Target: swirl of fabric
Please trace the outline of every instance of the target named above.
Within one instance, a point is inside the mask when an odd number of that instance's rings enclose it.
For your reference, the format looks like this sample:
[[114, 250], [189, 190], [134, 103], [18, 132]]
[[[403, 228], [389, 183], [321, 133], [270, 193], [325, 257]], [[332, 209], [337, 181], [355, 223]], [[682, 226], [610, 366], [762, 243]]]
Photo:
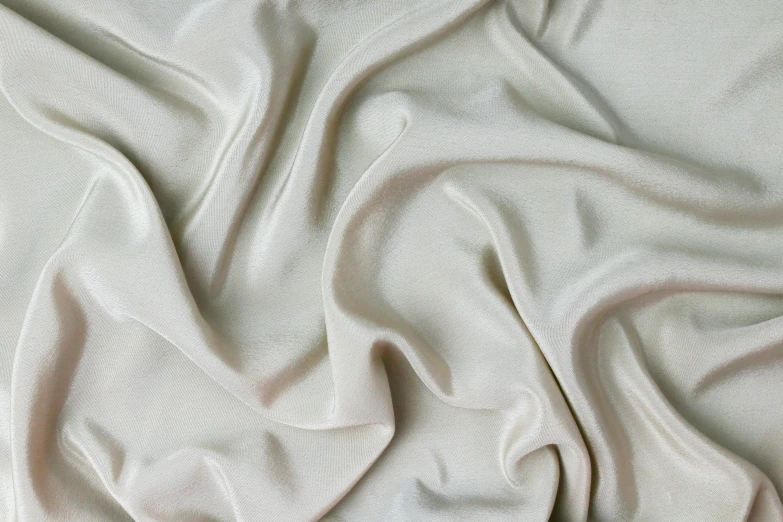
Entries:
[[0, 520], [25, 522], [368, 521], [783, 521], [783, 4], [778, 0], [0, 0]]

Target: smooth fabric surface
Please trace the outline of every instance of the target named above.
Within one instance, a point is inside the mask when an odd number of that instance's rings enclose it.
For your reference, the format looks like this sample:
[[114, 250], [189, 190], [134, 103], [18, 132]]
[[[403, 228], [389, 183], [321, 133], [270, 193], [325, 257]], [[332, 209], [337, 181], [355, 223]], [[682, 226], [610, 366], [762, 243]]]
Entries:
[[0, 519], [24, 521], [483, 521], [592, 520], [783, 521], [783, 57], [783, 4], [778, 0], [506, 0], [1, 0], [0, 26]]

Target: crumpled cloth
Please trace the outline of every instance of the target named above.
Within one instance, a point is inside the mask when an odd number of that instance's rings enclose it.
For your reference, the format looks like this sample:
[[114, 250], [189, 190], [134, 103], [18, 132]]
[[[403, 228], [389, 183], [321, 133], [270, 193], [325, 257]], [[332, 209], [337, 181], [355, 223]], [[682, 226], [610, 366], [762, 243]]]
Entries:
[[20, 521], [480, 521], [597, 520], [782, 521], [783, 463], [783, 10], [779, 0], [497, 0], [1, 0], [0, 23], [0, 519]]

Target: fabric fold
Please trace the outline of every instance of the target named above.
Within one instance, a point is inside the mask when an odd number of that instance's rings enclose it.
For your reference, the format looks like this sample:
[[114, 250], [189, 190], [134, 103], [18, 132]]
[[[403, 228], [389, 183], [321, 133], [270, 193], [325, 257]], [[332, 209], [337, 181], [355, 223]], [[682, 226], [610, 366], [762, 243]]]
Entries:
[[653, 2], [470, 0], [443, 1], [191, 0], [134, 3], [117, 0], [1, 0], [0, 5], [0, 351], [0, 519], [9, 521], [598, 520], [783, 520], [783, 396], [780, 392], [783, 249], [783, 80], [783, 12], [774, 0]]

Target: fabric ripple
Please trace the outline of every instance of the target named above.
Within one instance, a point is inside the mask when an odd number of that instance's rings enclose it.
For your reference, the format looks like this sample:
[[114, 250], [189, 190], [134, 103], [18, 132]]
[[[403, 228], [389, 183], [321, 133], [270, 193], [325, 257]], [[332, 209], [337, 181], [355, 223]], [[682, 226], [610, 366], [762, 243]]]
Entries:
[[777, 2], [472, 0], [180, 0], [167, 2], [104, 0], [1, 0], [0, 5], [0, 388], [0, 519], [26, 521], [706, 520], [783, 520], [783, 90], [783, 10]]

